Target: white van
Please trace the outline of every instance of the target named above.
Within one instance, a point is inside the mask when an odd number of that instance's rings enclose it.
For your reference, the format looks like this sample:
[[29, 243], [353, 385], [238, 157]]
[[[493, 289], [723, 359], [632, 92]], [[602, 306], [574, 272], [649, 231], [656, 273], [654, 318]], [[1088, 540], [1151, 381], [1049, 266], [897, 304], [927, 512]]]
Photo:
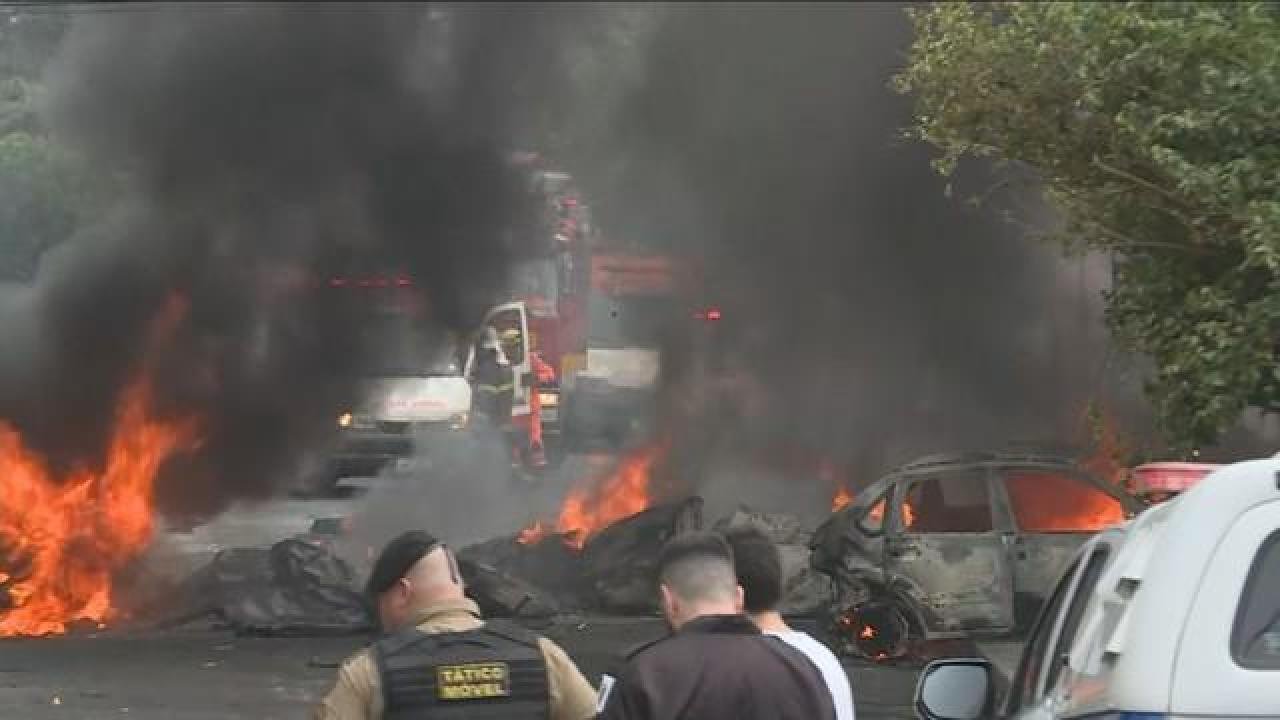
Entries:
[[985, 717], [1030, 718], [1280, 718], [1280, 458], [1238, 463], [1215, 471], [1179, 498], [1148, 510], [1119, 528], [1104, 531], [1083, 546], [1047, 602], [1028, 640], [1003, 702], [995, 709], [992, 667], [982, 659], [951, 659], [932, 662], [922, 673], [916, 694], [916, 710], [922, 717], [938, 720], [974, 720]]

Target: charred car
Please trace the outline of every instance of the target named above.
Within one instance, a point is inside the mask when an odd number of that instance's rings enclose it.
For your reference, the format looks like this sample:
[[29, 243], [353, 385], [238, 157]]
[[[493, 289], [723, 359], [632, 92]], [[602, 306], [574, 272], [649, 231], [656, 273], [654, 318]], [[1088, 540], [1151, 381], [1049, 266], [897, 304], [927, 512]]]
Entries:
[[877, 660], [895, 659], [917, 651], [923, 641], [1014, 634], [1027, 627], [1073, 553], [1097, 530], [1122, 522], [1145, 507], [1140, 501], [1061, 456], [985, 453], [927, 457], [902, 466], [868, 487], [818, 529], [811, 543], [813, 568], [833, 579], [834, 593], [828, 630], [838, 651]]

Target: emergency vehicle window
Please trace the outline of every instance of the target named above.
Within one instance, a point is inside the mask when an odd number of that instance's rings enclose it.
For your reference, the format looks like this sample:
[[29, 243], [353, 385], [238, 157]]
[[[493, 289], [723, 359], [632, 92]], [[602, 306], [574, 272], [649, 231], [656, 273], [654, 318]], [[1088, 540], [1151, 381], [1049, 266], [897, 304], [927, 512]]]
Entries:
[[1039, 699], [1036, 691], [1039, 686], [1038, 680], [1044, 670], [1053, 629], [1078, 566], [1078, 560], [1073, 562], [1055, 588], [1052, 597], [1044, 606], [1026, 645], [1010, 688], [1010, 694], [1004, 715], [1011, 716], [1028, 706], [1033, 704]]
[[1084, 480], [1061, 472], [1030, 470], [1009, 470], [1003, 479], [1018, 529], [1024, 532], [1046, 533], [1063, 532], [1094, 532], [1125, 521], [1124, 509], [1118, 500]]
[[986, 472], [981, 470], [951, 473], [924, 478], [912, 485], [899, 509], [898, 524], [908, 533], [981, 533], [993, 531], [993, 526], [988, 483]]
[[1073, 643], [1085, 610], [1093, 594], [1109, 556], [1109, 547], [1099, 544], [1089, 558], [1081, 579], [1067, 609], [1062, 629], [1054, 645], [1054, 651], [1050, 658], [1045, 688], [1047, 692], [1053, 688], [1062, 669], [1066, 665], [1067, 656]]
[[1280, 531], [1275, 531], [1263, 542], [1254, 560], [1244, 587], [1234, 623], [1231, 638], [1231, 651], [1236, 663], [1242, 667], [1258, 670], [1280, 670]]

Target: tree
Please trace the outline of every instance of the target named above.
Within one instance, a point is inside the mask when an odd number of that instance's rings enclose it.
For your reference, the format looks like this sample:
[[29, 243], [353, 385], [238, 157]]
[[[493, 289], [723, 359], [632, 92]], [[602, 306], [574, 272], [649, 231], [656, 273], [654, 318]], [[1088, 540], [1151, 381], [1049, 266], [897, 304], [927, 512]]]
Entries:
[[1089, 247], [1112, 256], [1115, 278], [1106, 298], [1108, 324], [1126, 346], [1151, 358], [1155, 367], [1146, 387], [1167, 438], [1182, 449], [1210, 443], [1250, 406], [1280, 411], [1280, 364], [1276, 363], [1280, 325], [1280, 18], [1267, 3], [1064, 3], [1016, 2], [999, 4], [942, 3], [909, 12], [917, 33], [906, 68], [893, 80], [897, 91], [915, 94], [916, 112], [909, 135], [939, 147], [938, 171], [949, 175], [963, 156], [1034, 168], [1049, 200], [1061, 212], [1063, 227], [1045, 233], [1071, 251]]
[[0, 10], [0, 280], [30, 280], [41, 255], [52, 246], [70, 237], [102, 199], [107, 183], [92, 178], [81, 159], [49, 137], [39, 110], [44, 90], [41, 77], [45, 67], [56, 52], [70, 20], [63, 9], [50, 7], [28, 10]]
[[78, 158], [49, 140], [16, 131], [0, 138], [0, 218], [0, 280], [26, 280], [31, 278], [44, 251], [71, 236], [94, 205], [96, 187]]

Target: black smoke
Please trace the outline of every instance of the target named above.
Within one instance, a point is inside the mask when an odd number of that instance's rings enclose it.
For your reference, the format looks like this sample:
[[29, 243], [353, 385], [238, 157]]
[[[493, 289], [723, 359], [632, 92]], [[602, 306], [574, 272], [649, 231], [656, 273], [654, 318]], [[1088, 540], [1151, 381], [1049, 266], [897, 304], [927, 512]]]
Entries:
[[[424, 294], [431, 327], [459, 331], [471, 327], [501, 290], [511, 252], [510, 231], [525, 208], [522, 188], [505, 163], [512, 123], [501, 115], [501, 58], [517, 26], [483, 17], [459, 18], [419, 5], [318, 5], [108, 6], [82, 9], [47, 77], [51, 96], [47, 112], [58, 139], [113, 173], [123, 188], [111, 210], [44, 262], [35, 286], [7, 301], [4, 334], [14, 342], [0, 377], [0, 415], [21, 427], [29, 443], [61, 467], [100, 462], [120, 390], [147, 361], [164, 412], [199, 417], [204, 442], [198, 452], [167, 469], [158, 490], [162, 507], [171, 512], [209, 513], [236, 497], [264, 496], [296, 470], [300, 455], [326, 441], [337, 413], [355, 399], [357, 372], [370, 347], [361, 342], [361, 292], [394, 292], [328, 288], [331, 276], [407, 275]], [[159, 357], [143, 358], [144, 335], [168, 298], [184, 297], [189, 312]]]
[[[723, 352], [730, 364], [748, 367], [765, 409], [747, 423], [722, 422], [734, 454], [804, 452], [850, 467], [860, 482], [920, 452], [1001, 447], [1012, 443], [1082, 445], [1084, 409], [1095, 400], [1129, 408], [1132, 388], [1118, 392], [1098, 302], [1107, 277], [1104, 263], [1065, 263], [1002, 216], [1009, 209], [1025, 223], [1052, 223], [1052, 216], [1034, 203], [1035, 189], [1011, 186], [974, 208], [962, 201], [1010, 178], [989, 168], [966, 168], [951, 196], [930, 165], [930, 149], [899, 137], [910, 121], [910, 101], [891, 92], [889, 78], [904, 64], [912, 33], [901, 6], [877, 3], [669, 6], [646, 48], [644, 70], [613, 113], [612, 134], [577, 158], [597, 196], [602, 225], [623, 235], [705, 258], [710, 287], [725, 309]], [[621, 157], [622, 169], [596, 160]]]

